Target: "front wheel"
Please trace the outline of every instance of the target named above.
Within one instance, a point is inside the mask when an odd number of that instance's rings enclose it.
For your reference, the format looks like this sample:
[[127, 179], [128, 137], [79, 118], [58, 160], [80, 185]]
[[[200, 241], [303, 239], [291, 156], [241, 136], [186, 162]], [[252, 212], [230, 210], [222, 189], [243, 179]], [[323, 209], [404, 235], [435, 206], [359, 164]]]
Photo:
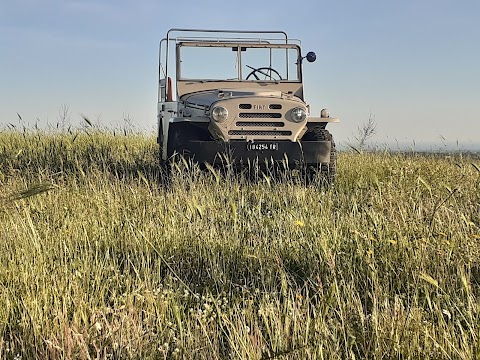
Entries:
[[317, 126], [308, 130], [303, 137], [302, 140], [309, 141], [331, 141], [330, 159], [330, 163], [322, 163], [315, 166], [311, 164], [308, 165], [306, 170], [307, 182], [309, 183], [315, 180], [316, 177], [320, 176], [322, 182], [326, 182], [328, 184], [332, 184], [334, 181], [336, 173], [336, 150], [335, 145], [332, 134], [324, 128], [319, 126]]
[[212, 139], [207, 129], [205, 129], [194, 123], [184, 122], [179, 122], [170, 124], [167, 145], [167, 158], [172, 158], [176, 154], [183, 156], [187, 158], [194, 156], [196, 154], [191, 154], [188, 148], [188, 142], [193, 140], [196, 141], [207, 141]]

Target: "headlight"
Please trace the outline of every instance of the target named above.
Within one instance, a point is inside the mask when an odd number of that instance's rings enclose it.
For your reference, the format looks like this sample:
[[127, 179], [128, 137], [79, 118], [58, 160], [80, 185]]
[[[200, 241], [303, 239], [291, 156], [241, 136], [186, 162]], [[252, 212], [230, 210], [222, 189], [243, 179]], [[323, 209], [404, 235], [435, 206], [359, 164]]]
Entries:
[[321, 112], [321, 117], [324, 118], [329, 118], [330, 116], [329, 110], [327, 109], [322, 109]]
[[212, 111], [211, 115], [212, 119], [216, 121], [217, 122], [224, 122], [228, 117], [228, 110], [224, 107], [220, 106], [216, 106]]
[[293, 121], [299, 123], [305, 120], [306, 116], [307, 116], [306, 111], [302, 108], [293, 108], [295, 109], [291, 110], [291, 116]]

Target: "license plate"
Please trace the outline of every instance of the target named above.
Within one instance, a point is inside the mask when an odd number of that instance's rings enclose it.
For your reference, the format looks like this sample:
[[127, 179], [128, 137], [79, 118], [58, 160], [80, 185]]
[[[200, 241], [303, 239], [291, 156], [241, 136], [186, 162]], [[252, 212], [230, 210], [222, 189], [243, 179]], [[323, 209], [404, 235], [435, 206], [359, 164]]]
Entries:
[[272, 151], [277, 151], [278, 149], [278, 143], [268, 142], [250, 142], [248, 143], [247, 144], [247, 150], [254, 151], [265, 151], [263, 150]]

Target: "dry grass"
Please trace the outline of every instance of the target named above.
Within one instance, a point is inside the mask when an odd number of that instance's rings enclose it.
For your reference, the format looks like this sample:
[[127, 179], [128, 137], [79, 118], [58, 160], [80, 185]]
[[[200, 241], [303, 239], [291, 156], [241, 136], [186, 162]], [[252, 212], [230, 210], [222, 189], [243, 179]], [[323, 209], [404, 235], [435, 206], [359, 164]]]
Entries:
[[198, 359], [357, 359], [361, 358], [404, 359], [474, 359], [480, 357], [480, 175], [478, 159], [459, 156], [424, 156], [381, 153], [369, 154], [340, 153], [337, 180], [333, 187], [304, 186], [298, 174], [286, 174], [282, 182], [265, 175], [254, 179], [212, 169], [201, 171], [191, 164], [178, 163], [168, 180], [160, 168], [154, 139], [140, 135], [118, 136], [91, 130], [90, 135], [3, 131], [0, 140], [0, 358], [131, 359], [193, 358]]

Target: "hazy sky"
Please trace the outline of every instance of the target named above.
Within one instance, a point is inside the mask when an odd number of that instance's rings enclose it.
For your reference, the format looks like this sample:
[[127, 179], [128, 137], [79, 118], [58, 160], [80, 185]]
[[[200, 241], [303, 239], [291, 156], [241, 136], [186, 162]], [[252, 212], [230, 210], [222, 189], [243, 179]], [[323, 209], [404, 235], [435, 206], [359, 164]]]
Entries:
[[480, 143], [480, 0], [413, 0], [391, 1], [382, 0], [290, 1], [235, 1], [71, 0], [0, 0], [0, 128], [9, 123], [18, 124], [17, 111], [26, 125], [56, 123], [60, 107], [65, 103], [70, 107], [72, 124], [79, 124], [82, 114], [109, 127], [122, 126], [124, 113], [128, 115], [137, 126], [151, 131], [155, 130], [158, 70], [158, 43], [169, 28], [208, 28], [262, 30], [285, 30], [291, 37], [301, 39], [305, 53], [310, 50], [317, 52], [317, 61], [304, 67], [306, 97], [315, 115], [324, 107], [329, 108], [332, 115], [340, 117], [342, 123], [329, 127], [340, 143], [355, 135], [357, 127], [367, 120], [371, 112], [376, 119], [378, 132], [374, 139], [379, 142], [441, 142]]

